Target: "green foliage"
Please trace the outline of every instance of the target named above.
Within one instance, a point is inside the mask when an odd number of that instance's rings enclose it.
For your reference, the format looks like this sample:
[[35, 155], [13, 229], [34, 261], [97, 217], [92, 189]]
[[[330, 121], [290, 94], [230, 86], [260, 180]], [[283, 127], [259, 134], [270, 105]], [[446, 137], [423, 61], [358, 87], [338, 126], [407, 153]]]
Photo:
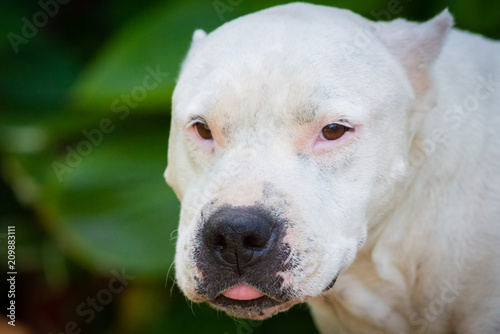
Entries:
[[[153, 117], [149, 120], [127, 120], [128, 124], [115, 122], [115, 128], [111, 134], [102, 134], [102, 144], [94, 148], [88, 156], [81, 156], [81, 161], [76, 167], [61, 171], [61, 185], [54, 174], [51, 181], [54, 185], [44, 194], [40, 204], [41, 211], [60, 242], [66, 244], [67, 249], [90, 267], [106, 272], [111, 267], [126, 267], [133, 272], [146, 276], [164, 277], [169, 266], [173, 260], [173, 243], [170, 239], [170, 234], [175, 230], [179, 213], [179, 204], [172, 191], [166, 186], [162, 175], [166, 165], [166, 154], [168, 119]], [[71, 156], [68, 150], [63, 150], [63, 157], [59, 161], [64, 165], [69, 156], [77, 162], [76, 155]], [[93, 128], [95, 138], [99, 139], [97, 128]], [[85, 142], [92, 143], [87, 139], [80, 139]]]

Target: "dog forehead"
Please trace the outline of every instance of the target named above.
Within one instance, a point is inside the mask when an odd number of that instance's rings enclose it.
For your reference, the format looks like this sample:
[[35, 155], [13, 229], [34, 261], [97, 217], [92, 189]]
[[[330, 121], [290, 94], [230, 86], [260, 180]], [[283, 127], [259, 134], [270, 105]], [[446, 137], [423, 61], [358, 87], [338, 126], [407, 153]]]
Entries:
[[[183, 65], [179, 82], [184, 80], [205, 82], [212, 77], [211, 84], [217, 81], [213, 74], [229, 73], [239, 75], [256, 70], [264, 80], [280, 70], [286, 76], [302, 74], [305, 68], [309, 72], [313, 67], [323, 70], [325, 61], [335, 64], [335, 58], [350, 56], [345, 53], [341, 46], [352, 44], [358, 30], [369, 21], [350, 11], [329, 7], [297, 3], [274, 7], [244, 16], [229, 22], [220, 27], [201, 40], [194, 41], [190, 51]], [[371, 57], [367, 53], [365, 61], [370, 61]]]
[[365, 28], [364, 24], [369, 21], [349, 11], [328, 7], [304, 4], [291, 4], [273, 8], [245, 16], [225, 24], [201, 40], [197, 40], [192, 47], [184, 63], [173, 98], [174, 117], [188, 118], [192, 115], [211, 116], [227, 128], [232, 124], [254, 124], [258, 121], [265, 122], [276, 118], [301, 124], [309, 122], [320, 116], [322, 112], [332, 108], [335, 100], [343, 100], [371, 106], [378, 100], [382, 100], [389, 90], [379, 84], [380, 78], [387, 77], [388, 61], [394, 61], [376, 40], [372, 48], [381, 52], [363, 51], [354, 55], [346, 53], [342, 46], [354, 43], [355, 31]]
[[[289, 47], [295, 44], [299, 46], [308, 46], [303, 48], [303, 52], [311, 54], [316, 49], [323, 49], [329, 45], [316, 43], [319, 42], [330, 42], [334, 45], [343, 40], [351, 40], [358, 33], [355, 29], [365, 28], [368, 21], [363, 17], [348, 10], [309, 4], [296, 3], [273, 7], [240, 17], [221, 26], [209, 34], [205, 41], [210, 41], [220, 53], [212, 55], [216, 57], [234, 52], [238, 53], [238, 49], [245, 47], [249, 51], [257, 49], [260, 51], [265, 49], [274, 50], [280, 49], [297, 53], [297, 49]], [[234, 46], [238, 46], [237, 50]]]

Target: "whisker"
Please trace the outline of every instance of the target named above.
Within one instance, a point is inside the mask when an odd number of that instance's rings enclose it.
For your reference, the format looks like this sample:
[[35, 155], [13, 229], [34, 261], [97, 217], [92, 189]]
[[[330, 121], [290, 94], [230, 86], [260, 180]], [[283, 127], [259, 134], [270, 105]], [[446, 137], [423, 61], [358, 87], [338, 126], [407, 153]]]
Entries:
[[171, 241], [176, 239], [179, 237], [177, 236], [173, 236], [173, 234], [178, 232], [178, 229], [174, 229], [171, 233], [170, 235], [170, 239]]

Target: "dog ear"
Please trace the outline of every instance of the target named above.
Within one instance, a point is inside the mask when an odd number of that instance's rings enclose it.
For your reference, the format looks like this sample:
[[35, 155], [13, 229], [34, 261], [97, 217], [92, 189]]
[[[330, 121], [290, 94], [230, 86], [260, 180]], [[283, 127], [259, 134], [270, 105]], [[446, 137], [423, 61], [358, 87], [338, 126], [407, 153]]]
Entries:
[[193, 34], [192, 37], [191, 44], [188, 51], [188, 55], [192, 53], [198, 46], [202, 44], [203, 40], [205, 40], [207, 36], [207, 33], [202, 29], [196, 29]]
[[403, 65], [417, 95], [424, 93], [430, 86], [429, 70], [439, 55], [446, 38], [454, 23], [452, 16], [447, 8], [438, 15], [428, 21], [421, 23], [416, 23], [410, 22], [400, 19], [385, 23], [382, 23], [383, 27], [381, 38], [390, 50]]
[[192, 39], [192, 45], [194, 45], [204, 39], [207, 35], [207, 33], [202, 29], [196, 29], [193, 34]]

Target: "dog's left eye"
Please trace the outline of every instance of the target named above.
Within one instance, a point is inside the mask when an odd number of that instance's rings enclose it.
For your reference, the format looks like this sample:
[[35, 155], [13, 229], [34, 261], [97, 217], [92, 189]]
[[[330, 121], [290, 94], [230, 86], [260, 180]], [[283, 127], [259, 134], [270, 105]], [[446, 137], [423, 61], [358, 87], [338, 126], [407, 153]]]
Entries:
[[212, 139], [212, 134], [210, 128], [204, 123], [198, 122], [193, 125], [198, 135], [203, 139], [208, 140]]
[[321, 132], [321, 135], [323, 139], [331, 141], [332, 140], [336, 140], [343, 136], [345, 132], [349, 130], [349, 128], [345, 126], [340, 124], [333, 123], [324, 127]]

